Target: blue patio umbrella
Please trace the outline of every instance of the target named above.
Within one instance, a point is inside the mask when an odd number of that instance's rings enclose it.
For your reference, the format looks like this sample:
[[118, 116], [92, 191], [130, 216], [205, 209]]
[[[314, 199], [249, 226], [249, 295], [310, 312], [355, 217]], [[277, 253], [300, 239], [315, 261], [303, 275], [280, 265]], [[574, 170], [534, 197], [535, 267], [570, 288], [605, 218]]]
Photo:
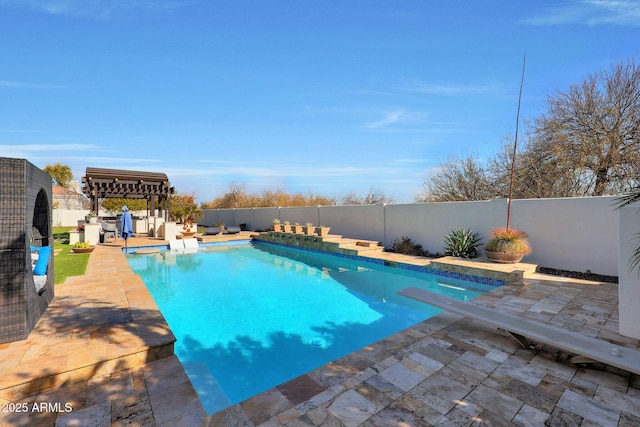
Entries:
[[127, 239], [133, 234], [132, 225], [132, 218], [127, 206], [126, 205], [122, 207], [123, 213], [121, 217], [121, 236], [125, 241], [125, 253], [127, 250]]

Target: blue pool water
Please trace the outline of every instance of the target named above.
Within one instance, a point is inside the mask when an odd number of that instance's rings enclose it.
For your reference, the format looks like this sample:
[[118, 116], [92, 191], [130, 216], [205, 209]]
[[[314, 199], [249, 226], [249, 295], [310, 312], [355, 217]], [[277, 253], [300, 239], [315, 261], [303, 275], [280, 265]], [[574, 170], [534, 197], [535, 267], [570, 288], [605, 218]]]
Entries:
[[423, 288], [463, 300], [469, 300], [491, 288], [485, 285], [347, 259], [331, 255], [297, 250], [274, 245], [257, 243], [238, 246], [220, 246], [200, 249], [196, 254], [177, 254], [167, 251], [151, 255], [129, 255], [128, 259], [134, 271], [142, 277], [177, 339], [175, 350], [208, 412], [213, 413], [296, 377], [435, 315], [442, 310], [397, 295], [398, 290], [412, 286]]

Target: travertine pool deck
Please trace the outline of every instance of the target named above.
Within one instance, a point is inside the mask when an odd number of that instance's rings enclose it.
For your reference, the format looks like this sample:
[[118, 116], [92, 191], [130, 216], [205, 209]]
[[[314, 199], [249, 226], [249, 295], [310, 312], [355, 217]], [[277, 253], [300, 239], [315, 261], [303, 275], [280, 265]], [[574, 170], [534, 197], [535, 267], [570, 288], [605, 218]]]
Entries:
[[86, 275], [67, 279], [63, 285], [56, 285], [56, 296], [28, 338], [23, 341], [0, 345], [0, 422], [0, 426], [58, 426], [161, 425], [166, 426], [197, 425], [205, 418], [205, 412], [179, 361], [173, 353], [175, 338], [140, 277], [133, 273], [120, 247], [97, 246], [91, 255]]
[[[172, 353], [173, 336], [139, 277], [132, 272], [119, 248], [100, 246], [92, 253], [86, 276], [71, 278], [56, 288], [56, 298], [27, 340], [0, 346], [0, 401], [5, 409], [26, 409], [0, 412], [0, 426], [107, 426], [111, 425], [212, 426], [359, 426], [501, 425], [640, 426], [640, 378], [609, 367], [586, 368], [567, 364], [565, 355], [547, 345], [523, 350], [509, 334], [468, 318], [446, 312], [213, 415], [207, 417], [179, 361]], [[475, 303], [636, 349], [640, 342], [618, 335], [617, 285], [530, 274], [521, 285], [508, 284], [475, 299]], [[390, 261], [412, 262], [411, 258], [388, 253]]]

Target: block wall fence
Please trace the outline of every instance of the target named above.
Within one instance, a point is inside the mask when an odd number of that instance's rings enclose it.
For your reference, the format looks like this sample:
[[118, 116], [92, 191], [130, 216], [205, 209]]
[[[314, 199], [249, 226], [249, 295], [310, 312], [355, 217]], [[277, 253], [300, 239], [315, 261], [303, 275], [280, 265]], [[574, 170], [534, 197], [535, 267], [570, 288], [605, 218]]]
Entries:
[[[480, 233], [486, 243], [489, 229], [506, 226], [507, 206], [506, 198], [487, 201], [404, 204], [260, 208], [205, 210], [198, 222], [203, 225], [211, 225], [217, 222], [233, 225], [246, 224], [249, 230], [267, 230], [275, 218], [293, 223], [331, 226], [331, 234], [337, 234], [345, 237], [379, 241], [388, 249], [394, 240], [407, 236], [431, 252], [443, 252], [442, 238], [451, 230], [462, 227]], [[587, 198], [523, 199], [512, 201], [511, 227], [526, 231], [534, 252], [523, 261], [551, 268], [618, 276], [619, 264], [620, 234], [625, 235], [625, 230], [620, 230], [620, 210], [615, 210], [615, 197], [585, 197]]]

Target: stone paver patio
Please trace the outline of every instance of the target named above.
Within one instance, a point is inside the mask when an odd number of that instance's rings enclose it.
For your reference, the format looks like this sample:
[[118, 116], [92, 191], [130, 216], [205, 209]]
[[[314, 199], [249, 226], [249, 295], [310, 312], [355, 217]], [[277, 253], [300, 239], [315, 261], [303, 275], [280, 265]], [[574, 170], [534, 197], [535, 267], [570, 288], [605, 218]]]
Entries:
[[[27, 340], [0, 345], [0, 426], [122, 426], [126, 425], [193, 426], [390, 426], [471, 425], [640, 426], [640, 381], [638, 376], [598, 364], [595, 369], [567, 364], [566, 355], [547, 345], [523, 350], [508, 333], [491, 328], [471, 319], [446, 312], [208, 417], [177, 358], [173, 354], [173, 336], [140, 278], [131, 271], [121, 250], [104, 246], [93, 251], [86, 276], [71, 278], [56, 288], [56, 298]], [[534, 274], [521, 285], [508, 284], [475, 299], [475, 303], [637, 349], [640, 342], [618, 335], [617, 284], [579, 281]]]

